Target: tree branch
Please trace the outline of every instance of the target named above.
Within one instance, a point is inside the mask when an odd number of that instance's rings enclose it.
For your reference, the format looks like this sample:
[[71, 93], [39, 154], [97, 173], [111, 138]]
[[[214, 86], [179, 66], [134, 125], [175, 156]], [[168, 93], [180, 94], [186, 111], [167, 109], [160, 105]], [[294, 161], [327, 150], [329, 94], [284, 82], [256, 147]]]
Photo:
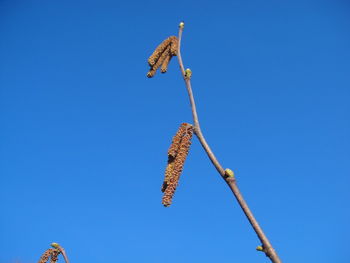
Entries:
[[222, 167], [207, 143], [202, 133], [199, 122], [194, 98], [191, 85], [191, 75], [187, 74], [190, 70], [185, 70], [181, 54], [181, 45], [182, 35], [185, 23], [181, 22], [179, 27], [178, 42], [179, 40], [178, 47], [177, 56], [181, 72], [185, 82], [188, 94], [190, 101], [192, 111], [194, 126], [194, 132], [208, 156], [210, 160], [216, 169], [227, 184], [231, 190], [251, 225], [256, 233], [262, 244], [261, 250], [265, 253], [266, 256], [270, 258], [271, 262], [276, 263], [281, 263], [279, 257], [261, 228], [258, 223], [243, 197], [237, 185], [236, 180], [233, 176], [227, 176], [223, 167]]

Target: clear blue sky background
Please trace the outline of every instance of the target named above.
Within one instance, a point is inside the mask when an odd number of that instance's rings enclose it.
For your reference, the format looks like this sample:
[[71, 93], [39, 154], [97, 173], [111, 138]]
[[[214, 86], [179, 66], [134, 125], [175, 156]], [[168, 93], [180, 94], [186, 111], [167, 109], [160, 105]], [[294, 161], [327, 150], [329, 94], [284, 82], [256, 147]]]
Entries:
[[176, 60], [172, 61], [168, 73], [147, 80], [147, 59], [157, 45], [168, 36], [177, 34], [179, 21], [186, 21], [182, 50], [185, 65], [193, 70], [193, 86], [203, 132], [223, 166], [234, 170], [241, 190], [254, 213], [284, 262], [349, 263], [350, 214], [349, 210], [350, 104], [350, 4], [346, 1], [319, 0], [315, 1], [83, 1], [68, 0], [33, 1], [1, 0], [0, 5], [0, 94], [1, 109], [0, 254], [0, 263], [35, 263], [51, 242], [58, 242], [65, 248], [72, 262], [172, 263], [187, 262], [195, 263], [270, 262], [263, 254], [255, 251], [259, 241], [230, 192], [195, 139], [173, 204], [170, 208], [162, 207], [160, 190], [170, 141], [180, 123], [192, 121], [188, 99]]

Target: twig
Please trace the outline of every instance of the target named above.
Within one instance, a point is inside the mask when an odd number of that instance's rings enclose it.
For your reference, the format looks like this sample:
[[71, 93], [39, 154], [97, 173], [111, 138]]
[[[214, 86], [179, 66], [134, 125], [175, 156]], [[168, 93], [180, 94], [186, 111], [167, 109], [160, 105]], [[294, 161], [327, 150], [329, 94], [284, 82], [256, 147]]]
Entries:
[[251, 225], [256, 233], [262, 244], [259, 250], [263, 251], [270, 260], [274, 263], [281, 263], [279, 257], [253, 215], [242, 195], [237, 185], [236, 180], [233, 176], [227, 176], [223, 167], [222, 167], [207, 143], [202, 133], [199, 122], [194, 98], [191, 85], [191, 76], [188, 75], [184, 67], [181, 55], [181, 44], [182, 34], [184, 26], [184, 22], [181, 22], [179, 27], [178, 42], [179, 40], [177, 55], [180, 68], [183, 77], [185, 82], [190, 101], [192, 111], [194, 126], [194, 132], [208, 156], [214, 166], [221, 176], [225, 181], [231, 190]]
[[65, 251], [64, 248], [60, 247], [59, 249], [64, 258], [65, 262], [68, 263], [69, 263], [69, 261]]

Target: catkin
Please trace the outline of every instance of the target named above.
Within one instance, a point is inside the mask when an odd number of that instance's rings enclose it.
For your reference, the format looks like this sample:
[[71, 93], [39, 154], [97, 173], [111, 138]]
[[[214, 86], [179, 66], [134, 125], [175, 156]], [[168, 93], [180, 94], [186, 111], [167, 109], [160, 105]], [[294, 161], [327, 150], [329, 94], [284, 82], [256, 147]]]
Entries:
[[178, 41], [177, 37], [175, 36], [171, 36], [165, 40], [160, 44], [149, 58], [148, 61], [150, 68], [149, 72], [147, 73], [147, 77], [151, 78], [155, 75], [158, 68], [159, 68], [160, 66], [162, 74], [166, 72], [169, 64], [172, 57], [177, 55]]
[[147, 73], [147, 77], [150, 78], [152, 78], [155, 74], [156, 73], [156, 69], [153, 69], [153, 68]]
[[151, 67], [153, 67], [155, 65], [157, 61], [171, 42], [171, 38], [170, 37], [165, 40], [158, 46], [150, 57], [149, 56], [148, 62]]
[[177, 54], [178, 45], [178, 41], [177, 37], [173, 37], [171, 41], [171, 54], [172, 56], [176, 56]]
[[162, 203], [165, 207], [169, 207], [171, 205], [173, 196], [174, 196], [175, 191], [178, 184], [178, 181], [176, 181], [176, 178], [172, 178], [164, 193], [162, 200]]
[[164, 60], [161, 66], [161, 73], [166, 73], [168, 66], [169, 63], [172, 57], [171, 58], [170, 52], [169, 50], [169, 53]]
[[43, 253], [38, 262], [39, 263], [46, 263], [51, 256], [50, 263], [54, 263], [58, 260], [58, 256], [60, 253], [61, 252], [57, 249], [49, 248], [51, 249], [48, 249]]
[[167, 167], [165, 173], [165, 177], [162, 188], [162, 192], [164, 193], [162, 200], [162, 204], [167, 207], [171, 205], [174, 194], [179, 182], [180, 176], [182, 172], [185, 161], [188, 155], [191, 143], [191, 139], [193, 134], [193, 128], [191, 124], [183, 123], [180, 127], [173, 139], [172, 143], [168, 151], [168, 162]]
[[182, 123], [179, 128], [177, 132], [174, 137], [173, 136], [172, 142], [168, 150], [168, 156], [174, 158], [175, 158], [176, 155], [179, 148], [182, 137], [185, 135], [186, 131], [186, 129], [189, 124], [185, 123]]
[[152, 69], [156, 70], [161, 66], [168, 56], [170, 56], [170, 45], [168, 45], [157, 61], [152, 67]]
[[168, 162], [165, 173], [165, 176], [161, 191], [164, 192], [165, 192], [165, 191], [168, 186], [170, 182], [171, 177], [172, 179], [172, 174], [174, 167], [174, 162]]
[[51, 256], [50, 263], [56, 263], [58, 260], [58, 256], [60, 253], [61, 252], [57, 249], [54, 249], [56, 250], [52, 252]]
[[148, 77], [150, 78], [154, 76], [157, 70], [163, 63], [167, 58], [169, 55], [170, 57], [170, 46], [168, 46], [164, 52], [161, 55], [158, 59], [156, 63], [152, 66], [150, 70], [147, 74], [147, 78]]

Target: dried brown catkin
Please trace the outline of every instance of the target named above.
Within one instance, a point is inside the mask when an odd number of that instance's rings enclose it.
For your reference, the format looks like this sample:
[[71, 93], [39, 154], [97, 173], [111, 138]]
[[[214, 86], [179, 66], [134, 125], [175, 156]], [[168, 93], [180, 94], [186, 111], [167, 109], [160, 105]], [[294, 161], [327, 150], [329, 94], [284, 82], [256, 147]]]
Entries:
[[178, 43], [177, 37], [173, 36], [169, 38], [171, 39], [170, 46], [170, 52], [169, 56], [167, 56], [163, 63], [161, 67], [161, 73], [165, 73], [167, 71], [168, 65], [170, 62], [172, 58], [172, 57], [177, 55]]
[[172, 175], [174, 167], [174, 162], [168, 162], [165, 173], [165, 176], [161, 191], [164, 192], [165, 192], [165, 191], [168, 186], [170, 182], [170, 180], [172, 177]]
[[171, 205], [172, 201], [172, 199], [174, 195], [178, 182], [176, 182], [176, 178], [172, 178], [169, 183], [165, 191], [162, 199], [162, 203], [165, 207], [169, 207]]
[[179, 148], [182, 137], [185, 135], [186, 131], [186, 129], [189, 124], [185, 123], [182, 123], [179, 128], [177, 132], [174, 137], [173, 136], [172, 142], [168, 150], [168, 156], [175, 158], [176, 155]]
[[168, 185], [173, 172], [174, 166], [174, 160], [179, 149], [182, 138], [186, 132], [187, 126], [190, 125], [186, 123], [182, 123], [179, 128], [172, 140], [172, 142], [168, 150], [168, 162], [165, 173], [165, 177], [164, 182], [162, 186], [162, 192], [164, 192]]
[[50, 262], [53, 263], [55, 263], [57, 261], [59, 253], [61, 252], [57, 249], [49, 248], [51, 249], [48, 249], [43, 253], [38, 262], [39, 263], [46, 263], [51, 256], [51, 258]]
[[60, 252], [57, 248], [56, 250], [52, 252], [51, 256], [50, 263], [56, 263], [58, 260], [58, 256], [60, 253]]
[[170, 179], [167, 180], [162, 201], [163, 205], [167, 207], [171, 205], [174, 194], [179, 182], [180, 176], [182, 172], [185, 161], [186, 158], [188, 153], [188, 149], [190, 145], [186, 139], [180, 148], [179, 152], [174, 161], [172, 172]]
[[161, 66], [161, 73], [166, 73], [168, 66], [169, 63], [172, 57], [170, 53], [170, 51], [168, 55], [166, 58], [165, 58]]
[[170, 62], [171, 58], [177, 54], [178, 42], [178, 40], [176, 36], [170, 36], [170, 37], [163, 41], [155, 50], [148, 60], [148, 64], [150, 65], [150, 69], [148, 73], [147, 72], [147, 77], [151, 78], [155, 75], [158, 68], [161, 67], [161, 72], [164, 73], [167, 71], [168, 65]]
[[165, 50], [169, 45], [171, 43], [171, 39], [170, 37], [165, 40], [158, 46], [150, 57], [149, 56], [148, 62], [151, 67], [153, 67], [156, 63]]
[[147, 73], [147, 77], [150, 78], [151, 78], [155, 75], [156, 71], [156, 69], [151, 68], [149, 72]]
[[162, 65], [164, 61], [170, 54], [170, 46], [167, 46], [167, 47], [163, 53], [161, 55], [157, 61], [151, 68], [149, 72], [147, 73], [147, 77], [152, 77], [154, 76], [157, 69]]
[[175, 37], [172, 37], [170, 45], [171, 45], [171, 49], [170, 51], [172, 56], [176, 56], [177, 54], [178, 45], [178, 41], [177, 37], [173, 36]]
[[153, 68], [157, 70], [163, 63], [166, 58], [170, 55], [170, 45], [168, 45], [157, 61], [152, 67]]
[[171, 205], [173, 196], [178, 185], [179, 179], [182, 172], [185, 161], [188, 154], [191, 143], [192, 133], [193, 135], [193, 128], [191, 124], [183, 123], [174, 137], [172, 144], [169, 149], [168, 154], [168, 162], [165, 174], [165, 178], [163, 183], [162, 190], [164, 193], [162, 200], [162, 204], [167, 207]]
[[51, 250], [53, 249], [49, 249], [45, 251], [40, 258], [38, 262], [39, 263], [46, 263], [48, 260], [51, 254]]

